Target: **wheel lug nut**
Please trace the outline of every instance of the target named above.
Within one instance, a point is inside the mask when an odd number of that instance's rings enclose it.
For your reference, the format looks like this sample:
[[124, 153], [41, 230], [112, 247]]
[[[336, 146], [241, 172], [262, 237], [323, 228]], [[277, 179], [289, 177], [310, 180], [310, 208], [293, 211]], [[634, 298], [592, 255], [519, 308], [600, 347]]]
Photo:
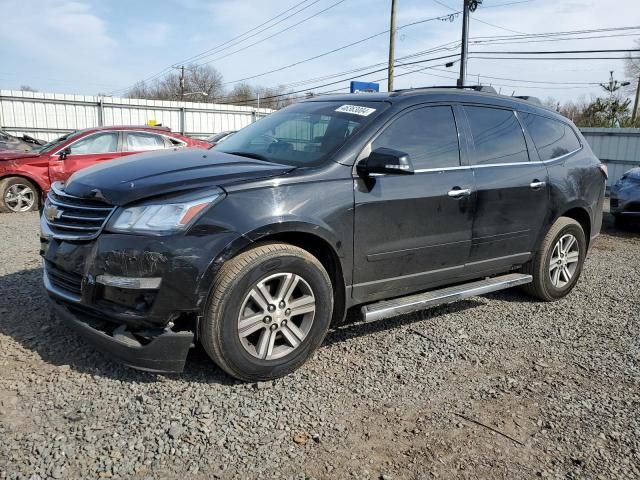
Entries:
[[278, 328], [277, 324], [272, 324], [270, 328], [271, 331], [273, 331], [277, 329]]
[[281, 323], [281, 327], [285, 327], [287, 323], [287, 320], [283, 320]]
[[275, 306], [271, 304], [269, 304], [268, 307], [268, 311], [273, 312], [275, 310]]
[[287, 316], [291, 314], [291, 309], [286, 309], [285, 313]]
[[263, 322], [268, 324], [269, 323], [270, 323], [272, 319], [271, 318], [270, 316], [265, 316], [263, 320]]
[[279, 303], [279, 307], [282, 308], [286, 307], [285, 306], [285, 302], [283, 301], [282, 301]]

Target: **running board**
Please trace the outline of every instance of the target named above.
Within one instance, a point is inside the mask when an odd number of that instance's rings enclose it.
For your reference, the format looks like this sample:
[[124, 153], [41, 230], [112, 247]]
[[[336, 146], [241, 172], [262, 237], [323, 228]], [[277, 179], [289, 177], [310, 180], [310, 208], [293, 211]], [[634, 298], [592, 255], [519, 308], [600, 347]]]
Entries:
[[361, 308], [362, 320], [369, 322], [393, 317], [464, 299], [471, 297], [509, 288], [532, 282], [532, 275], [513, 273], [441, 289], [366, 305]]

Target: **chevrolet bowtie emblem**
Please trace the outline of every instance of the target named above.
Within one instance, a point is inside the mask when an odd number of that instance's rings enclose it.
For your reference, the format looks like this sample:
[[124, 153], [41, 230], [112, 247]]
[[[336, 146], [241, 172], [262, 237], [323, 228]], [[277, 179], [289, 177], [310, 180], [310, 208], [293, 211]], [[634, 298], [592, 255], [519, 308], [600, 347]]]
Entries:
[[47, 220], [51, 222], [60, 218], [63, 212], [63, 211], [54, 206], [50, 206], [45, 209], [45, 215]]

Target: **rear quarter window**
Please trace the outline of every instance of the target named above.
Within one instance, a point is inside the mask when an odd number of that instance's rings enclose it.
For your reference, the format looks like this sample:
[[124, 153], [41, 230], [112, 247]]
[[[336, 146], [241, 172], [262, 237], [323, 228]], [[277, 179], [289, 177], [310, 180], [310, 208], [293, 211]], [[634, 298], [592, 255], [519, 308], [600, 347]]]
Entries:
[[520, 113], [523, 121], [532, 138], [539, 155], [540, 160], [544, 161], [553, 159], [575, 151], [581, 148], [581, 144], [575, 132], [570, 126], [563, 122], [538, 115], [527, 113]]

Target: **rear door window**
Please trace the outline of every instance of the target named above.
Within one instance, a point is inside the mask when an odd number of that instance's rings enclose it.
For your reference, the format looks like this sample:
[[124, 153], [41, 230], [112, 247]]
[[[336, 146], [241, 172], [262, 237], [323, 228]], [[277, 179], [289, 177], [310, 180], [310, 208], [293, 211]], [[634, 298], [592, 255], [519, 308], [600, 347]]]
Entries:
[[532, 138], [538, 152], [541, 161], [550, 160], [575, 151], [581, 148], [580, 142], [576, 134], [570, 126], [562, 122], [534, 114], [525, 113], [521, 115], [525, 126]]
[[424, 169], [456, 167], [460, 165], [460, 159], [457, 130], [452, 108], [448, 106], [435, 106], [415, 109], [394, 120], [372, 143], [372, 150], [379, 148], [388, 148], [408, 153], [415, 169]]
[[475, 147], [475, 154], [472, 159], [472, 164], [479, 165], [529, 162], [528, 152], [522, 128], [513, 110], [473, 106], [464, 106], [469, 121]]
[[144, 132], [127, 132], [126, 137], [126, 143], [127, 151], [141, 151], [156, 150], [166, 148], [163, 136]]

